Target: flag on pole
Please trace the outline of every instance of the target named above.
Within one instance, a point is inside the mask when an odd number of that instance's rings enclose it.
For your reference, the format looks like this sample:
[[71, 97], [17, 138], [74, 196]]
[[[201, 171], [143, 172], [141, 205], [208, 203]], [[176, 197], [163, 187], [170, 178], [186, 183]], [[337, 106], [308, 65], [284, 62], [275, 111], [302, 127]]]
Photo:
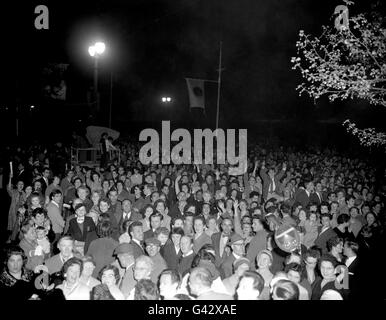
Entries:
[[205, 110], [205, 95], [204, 84], [205, 80], [200, 79], [196, 79], [186, 78], [187, 85], [188, 89], [190, 104], [190, 108], [201, 108]]

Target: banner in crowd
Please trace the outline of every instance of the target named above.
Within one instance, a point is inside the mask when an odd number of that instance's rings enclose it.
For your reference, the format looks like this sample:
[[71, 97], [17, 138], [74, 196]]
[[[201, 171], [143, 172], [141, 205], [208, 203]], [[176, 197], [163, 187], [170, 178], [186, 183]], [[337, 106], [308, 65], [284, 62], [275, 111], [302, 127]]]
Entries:
[[198, 79], [184, 78], [186, 79], [189, 96], [190, 104], [190, 108], [200, 108], [205, 109], [205, 93], [204, 84], [205, 80]]

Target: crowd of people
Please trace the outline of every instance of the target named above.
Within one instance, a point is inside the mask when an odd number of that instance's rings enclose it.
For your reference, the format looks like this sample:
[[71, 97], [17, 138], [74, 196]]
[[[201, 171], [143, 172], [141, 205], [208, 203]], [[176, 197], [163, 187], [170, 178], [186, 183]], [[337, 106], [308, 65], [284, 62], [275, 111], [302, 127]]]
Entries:
[[8, 215], [8, 239], [5, 248], [4, 268], [0, 276], [0, 289], [6, 296], [21, 299], [114, 300], [353, 300], [372, 298], [385, 299], [381, 283], [376, 283], [372, 271], [377, 270], [385, 239], [386, 170], [375, 168], [366, 159], [349, 157], [327, 149], [294, 150], [290, 148], [263, 148], [256, 145], [249, 145], [247, 171], [242, 175], [232, 175], [232, 168], [227, 165], [143, 165], [138, 159], [138, 143], [128, 143], [121, 148], [120, 161], [103, 156], [102, 165], [91, 168], [77, 164], [67, 165], [61, 145], [57, 145], [55, 153], [20, 157], [13, 161], [14, 171], [9, 175], [7, 190], [11, 200]]

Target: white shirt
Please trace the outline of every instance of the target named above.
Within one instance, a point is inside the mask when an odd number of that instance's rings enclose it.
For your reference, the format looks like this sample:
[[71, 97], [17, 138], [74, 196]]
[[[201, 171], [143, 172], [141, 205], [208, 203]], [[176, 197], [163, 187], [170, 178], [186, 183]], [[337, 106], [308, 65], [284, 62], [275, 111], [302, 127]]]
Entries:
[[349, 257], [346, 261], [345, 263], [348, 268], [352, 263], [357, 257], [358, 256], [351, 256], [353, 257]]
[[128, 219], [130, 219], [131, 215], [131, 211], [128, 213], [123, 212], [123, 220]]
[[136, 239], [132, 238], [131, 240], [138, 244], [141, 248], [142, 247], [141, 243], [139, 243], [141, 242]]
[[184, 257], [190, 256], [189, 255], [193, 254], [193, 250], [191, 250], [186, 254], [181, 255]]
[[222, 258], [223, 253], [229, 238], [229, 236], [223, 236], [221, 233], [220, 243], [219, 245], [220, 255]]

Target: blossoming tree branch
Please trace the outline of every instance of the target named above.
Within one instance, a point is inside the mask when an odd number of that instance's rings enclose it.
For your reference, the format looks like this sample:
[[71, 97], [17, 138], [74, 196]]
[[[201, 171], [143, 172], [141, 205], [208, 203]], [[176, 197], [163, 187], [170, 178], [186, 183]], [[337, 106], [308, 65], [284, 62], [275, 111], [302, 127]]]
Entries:
[[[363, 99], [374, 105], [386, 106], [386, 40], [385, 17], [375, 11], [367, 14], [363, 13], [349, 17], [348, 12], [348, 6], [354, 3], [351, 1], [344, 1], [346, 5], [338, 6], [335, 10], [335, 24], [330, 26], [322, 26], [322, 34], [318, 37], [307, 34], [301, 29], [299, 33], [299, 39], [296, 43], [297, 51], [297, 57], [291, 57], [292, 69], [300, 71], [304, 81], [296, 88], [301, 95], [305, 93], [316, 100], [323, 96], [328, 96], [330, 101], [350, 99]], [[378, 133], [373, 129], [358, 129], [354, 124], [346, 120], [347, 130], [357, 136], [364, 145], [386, 145], [385, 133]]]

